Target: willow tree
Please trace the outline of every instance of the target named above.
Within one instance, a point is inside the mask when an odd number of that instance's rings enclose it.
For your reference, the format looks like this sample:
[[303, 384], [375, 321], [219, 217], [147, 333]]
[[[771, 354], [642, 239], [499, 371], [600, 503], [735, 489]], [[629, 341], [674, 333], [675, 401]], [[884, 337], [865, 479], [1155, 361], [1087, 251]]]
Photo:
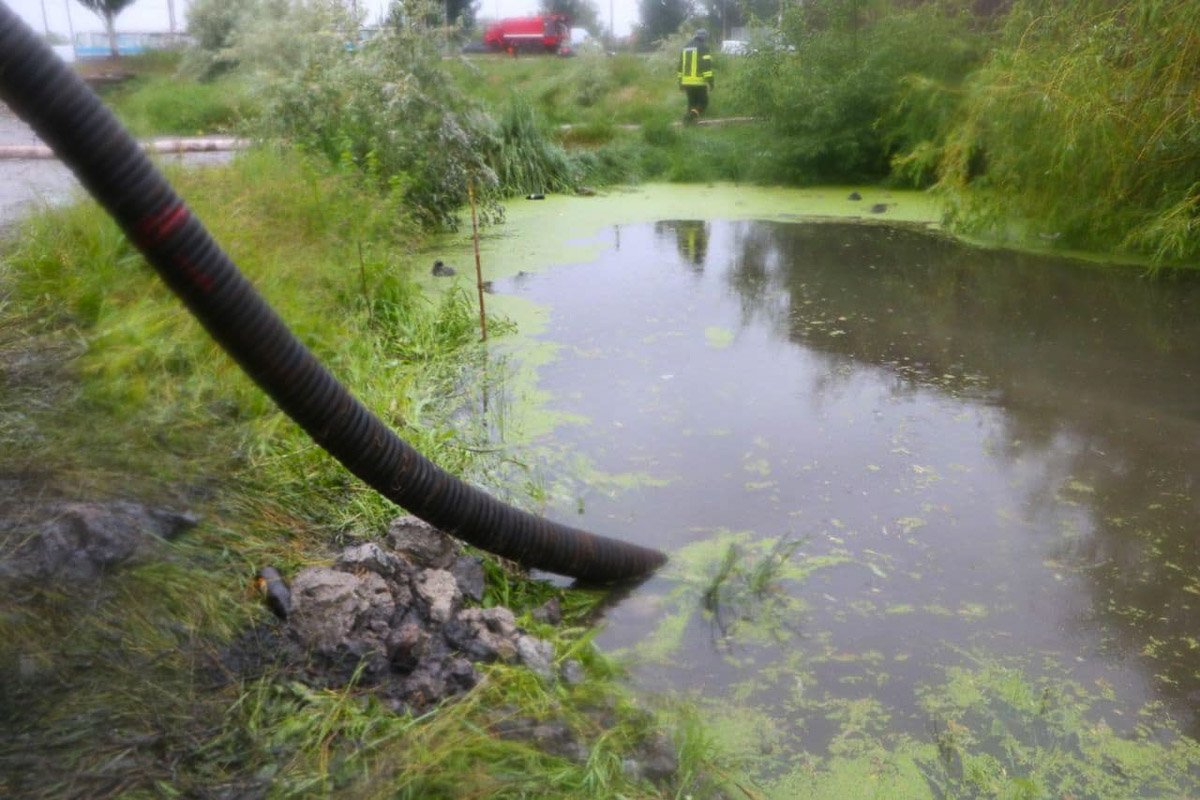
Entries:
[[118, 58], [119, 54], [115, 29], [115, 17], [127, 7], [132, 4], [133, 0], [78, 0], [82, 5], [103, 18], [108, 36], [111, 54], [114, 59]]

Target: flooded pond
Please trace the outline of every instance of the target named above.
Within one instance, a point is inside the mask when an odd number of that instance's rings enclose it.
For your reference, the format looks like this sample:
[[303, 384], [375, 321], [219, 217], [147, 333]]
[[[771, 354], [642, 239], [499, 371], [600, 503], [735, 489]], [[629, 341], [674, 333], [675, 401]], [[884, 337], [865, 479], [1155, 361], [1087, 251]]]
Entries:
[[897, 796], [1195, 796], [1200, 790], [1200, 494], [1200, 283], [1008, 252], [977, 250], [919, 230], [855, 224], [745, 221], [621, 224], [584, 243], [591, 254], [575, 262], [495, 282], [494, 289], [549, 309], [539, 339], [557, 350], [536, 372], [549, 409], [571, 419], [537, 441], [551, 516], [666, 549], [672, 564], [609, 608], [600, 643], [629, 657], [638, 687], [689, 696], [715, 725], [720, 745], [751, 766], [777, 796]]

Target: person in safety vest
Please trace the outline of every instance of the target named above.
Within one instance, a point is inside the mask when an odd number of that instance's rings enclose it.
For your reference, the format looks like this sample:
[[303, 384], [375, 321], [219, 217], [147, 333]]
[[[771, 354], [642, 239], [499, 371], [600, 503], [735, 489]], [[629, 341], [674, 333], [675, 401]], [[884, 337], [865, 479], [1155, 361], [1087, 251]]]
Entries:
[[708, 32], [700, 28], [682, 50], [678, 75], [678, 86], [686, 92], [688, 108], [686, 120], [692, 122], [697, 121], [707, 108], [709, 91], [714, 88], [714, 77], [712, 57], [708, 45]]

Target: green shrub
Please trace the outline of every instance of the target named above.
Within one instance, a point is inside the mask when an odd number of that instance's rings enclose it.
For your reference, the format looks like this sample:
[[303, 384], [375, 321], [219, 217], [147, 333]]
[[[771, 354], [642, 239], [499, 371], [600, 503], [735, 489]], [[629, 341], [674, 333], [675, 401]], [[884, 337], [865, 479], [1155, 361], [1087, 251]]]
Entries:
[[364, 177], [388, 198], [392, 207], [427, 228], [454, 228], [467, 201], [468, 185], [475, 184], [486, 217], [496, 214], [496, 177], [483, 158], [491, 126], [452, 85], [441, 65], [438, 44], [420, 31], [391, 30], [368, 42], [352, 46], [355, 23], [343, 9], [317, 3], [310, 6], [299, 4], [282, 20], [266, 20], [242, 36], [238, 60], [253, 73], [263, 109], [259, 131], [266, 137], [286, 139]]
[[[768, 121], [776, 131], [780, 161], [779, 175], [785, 182], [887, 178], [893, 158], [937, 140], [958, 101], [955, 88], [983, 55], [983, 39], [973, 26], [975, 18], [957, 3], [940, 3], [908, 8], [887, 3], [861, 4], [852, 0], [816, 0], [790, 8], [785, 15], [783, 37], [773, 44], [765, 42], [746, 57], [735, 87], [752, 113]], [[930, 179], [929, 171], [916, 170], [908, 175], [919, 182]]]

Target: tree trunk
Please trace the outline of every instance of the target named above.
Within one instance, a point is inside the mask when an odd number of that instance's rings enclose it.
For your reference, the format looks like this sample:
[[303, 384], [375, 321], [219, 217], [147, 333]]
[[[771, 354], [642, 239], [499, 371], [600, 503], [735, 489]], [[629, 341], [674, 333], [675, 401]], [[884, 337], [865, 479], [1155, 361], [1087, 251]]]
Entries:
[[110, 46], [111, 56], [114, 60], [119, 58], [119, 53], [115, 28], [115, 16], [111, 10], [104, 10], [104, 18]]

